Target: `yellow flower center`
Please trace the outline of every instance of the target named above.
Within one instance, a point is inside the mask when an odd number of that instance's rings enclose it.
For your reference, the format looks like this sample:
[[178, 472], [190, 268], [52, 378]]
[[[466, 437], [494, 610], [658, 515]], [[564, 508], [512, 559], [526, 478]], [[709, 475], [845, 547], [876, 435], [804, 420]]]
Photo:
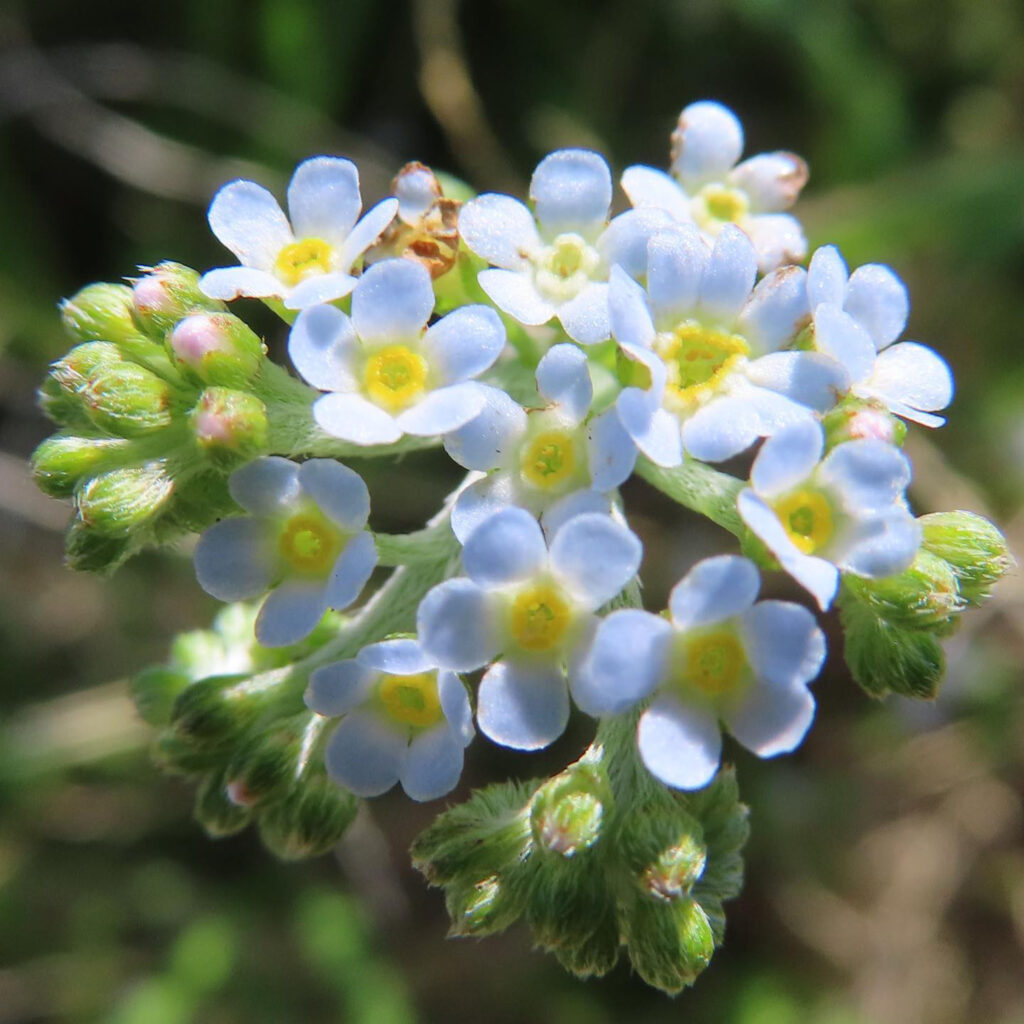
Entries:
[[547, 490], [553, 489], [564, 483], [572, 474], [577, 464], [576, 441], [572, 434], [566, 431], [553, 430], [540, 433], [526, 446], [521, 457], [522, 475], [536, 487]]
[[545, 248], [535, 257], [536, 283], [541, 292], [550, 299], [563, 302], [575, 297], [589, 281], [600, 260], [598, 253], [582, 236], [574, 233], [566, 233], [556, 237], [551, 245]]
[[274, 267], [275, 275], [290, 286], [295, 286], [308, 277], [330, 272], [332, 268], [333, 249], [325, 240], [315, 237], [300, 240], [285, 246], [278, 254]]
[[711, 698], [727, 696], [733, 693], [744, 683], [748, 676], [748, 663], [745, 651], [736, 633], [729, 628], [712, 628], [708, 630], [684, 634], [680, 639], [681, 667], [676, 681], [689, 691], [694, 689]]
[[684, 321], [673, 330], [658, 335], [653, 346], [665, 362], [668, 374], [667, 385], [668, 394], [679, 406], [692, 407], [707, 399], [750, 352], [749, 346], [742, 336], [708, 328], [694, 321]]
[[332, 569], [342, 545], [342, 533], [322, 516], [313, 512], [302, 512], [291, 517], [284, 524], [279, 537], [279, 550], [289, 565], [300, 572], [322, 574]]
[[424, 672], [419, 674], [401, 676], [393, 675], [383, 675], [378, 684], [378, 696], [386, 712], [394, 719], [403, 724], [422, 728], [434, 725], [442, 718], [442, 712], [438, 690], [436, 672]]
[[716, 221], [720, 223], [735, 223], [743, 218], [749, 210], [749, 201], [745, 192], [719, 184], [710, 184], [701, 189], [696, 199], [698, 222]]
[[812, 554], [828, 543], [835, 531], [834, 514], [829, 500], [820, 491], [802, 489], [790, 493], [773, 503], [774, 510], [794, 545], [805, 554]]
[[422, 394], [425, 388], [428, 370], [426, 360], [418, 353], [404, 345], [390, 345], [374, 353], [367, 361], [364, 373], [364, 385], [366, 393], [375, 403], [391, 410], [397, 410], [406, 407]]
[[533, 652], [550, 650], [561, 642], [572, 619], [571, 609], [559, 590], [549, 583], [539, 583], [524, 588], [514, 599], [511, 610], [511, 635], [521, 649]]

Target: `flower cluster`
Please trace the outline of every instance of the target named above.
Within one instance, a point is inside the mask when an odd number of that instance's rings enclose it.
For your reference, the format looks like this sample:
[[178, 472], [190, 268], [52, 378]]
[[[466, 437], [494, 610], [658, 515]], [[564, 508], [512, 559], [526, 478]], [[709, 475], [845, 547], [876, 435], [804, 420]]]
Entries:
[[[826, 659], [825, 637], [801, 590], [823, 611], [839, 603], [851, 670], [870, 693], [931, 694], [942, 670], [938, 644], [964, 606], [979, 601], [1011, 561], [996, 529], [966, 512], [916, 519], [907, 502], [906, 422], [935, 428], [953, 395], [951, 371], [938, 354], [901, 336], [910, 310], [905, 287], [887, 266], [848, 267], [832, 245], [808, 255], [802, 228], [788, 211], [808, 178], [807, 164], [788, 152], [741, 158], [744, 134], [733, 112], [703, 101], [684, 109], [672, 138], [670, 173], [634, 165], [620, 179], [631, 208], [613, 218], [613, 172], [600, 154], [573, 148], [546, 155], [532, 175], [528, 203], [490, 192], [459, 203], [421, 163], [402, 168], [388, 197], [364, 214], [357, 170], [349, 160], [323, 156], [301, 163], [288, 186], [288, 218], [270, 193], [249, 180], [225, 184], [209, 207], [210, 228], [240, 262], [199, 275], [159, 269], [124, 291], [81, 293], [64, 314], [81, 345], [54, 367], [43, 401], [67, 431], [38, 449], [35, 471], [48, 490], [75, 496], [82, 522], [118, 515], [123, 536], [136, 526], [117, 497], [95, 498], [111, 475], [157, 466], [163, 509], [196, 478], [213, 480], [224, 499], [191, 518], [200, 586], [221, 601], [261, 601], [244, 614], [264, 655], [243, 654], [240, 673], [164, 670], [148, 677], [139, 697], [165, 729], [163, 761], [202, 780], [201, 818], [218, 835], [253, 817], [287, 856], [322, 848], [352, 816], [322, 797], [327, 775], [345, 794], [373, 798], [398, 783], [413, 800], [434, 800], [456, 789], [475, 725], [488, 741], [519, 751], [541, 750], [562, 736], [574, 708], [599, 721], [594, 747], [563, 774], [531, 790], [508, 789], [441, 816], [415, 855], [428, 877], [445, 886], [459, 930], [482, 935], [526, 912], [539, 938], [578, 974], [607, 971], [623, 943], [638, 972], [667, 991], [692, 982], [722, 935], [721, 901], [736, 892], [744, 816], [722, 758], [724, 733], [761, 758], [798, 748], [816, 713], [810, 687]], [[620, 488], [634, 473], [735, 535], [743, 551], [699, 560], [673, 588], [663, 615], [639, 607], [643, 542], [631, 526]], [[437, 517], [420, 532], [393, 536], [371, 529], [371, 493], [347, 460], [400, 454], [434, 445], [469, 473]], [[265, 360], [263, 346], [223, 303], [259, 297], [285, 321], [293, 376]], [[797, 601], [757, 600], [763, 571], [789, 573]], [[584, 915], [550, 918], [553, 890]], [[375, 568], [393, 571], [373, 587]]]

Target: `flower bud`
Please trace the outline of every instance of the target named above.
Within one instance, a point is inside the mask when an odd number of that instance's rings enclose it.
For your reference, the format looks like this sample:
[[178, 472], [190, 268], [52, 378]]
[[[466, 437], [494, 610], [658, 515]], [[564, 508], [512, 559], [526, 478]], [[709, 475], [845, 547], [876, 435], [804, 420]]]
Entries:
[[253, 395], [240, 391], [214, 386], [203, 391], [190, 417], [191, 425], [200, 448], [212, 459], [228, 465], [252, 459], [267, 451], [269, 428], [265, 405]]
[[169, 724], [174, 703], [179, 694], [189, 685], [189, 679], [184, 673], [162, 666], [152, 666], [136, 674], [131, 683], [131, 694], [137, 710], [144, 721], [151, 725], [162, 727]]
[[253, 688], [248, 676], [228, 675], [205, 678], [193, 683], [184, 689], [175, 700], [172, 711], [171, 722], [174, 734], [198, 747], [210, 749], [223, 749], [248, 729], [258, 715], [266, 709], [276, 695], [276, 686]]
[[237, 833], [246, 827], [251, 821], [252, 815], [251, 809], [239, 805], [230, 799], [226, 789], [223, 775], [219, 772], [215, 772], [203, 779], [197, 788], [194, 807], [194, 816], [211, 838], [221, 838]]
[[101, 533], [80, 522], [73, 522], [65, 537], [65, 561], [69, 568], [78, 571], [110, 574], [132, 554], [135, 548], [134, 538], [130, 537], [116, 537]]
[[36, 448], [31, 457], [33, 476], [40, 489], [54, 497], [69, 497], [81, 480], [98, 472], [100, 468], [127, 458], [131, 447], [130, 442], [120, 439], [87, 438], [68, 435], [57, 435], [46, 439]]
[[240, 319], [229, 313], [195, 313], [179, 321], [167, 337], [168, 352], [177, 365], [186, 369], [204, 383], [237, 387], [243, 386], [253, 378], [259, 370], [265, 351], [262, 342]]
[[230, 494], [226, 475], [218, 471], [209, 471], [195, 474], [176, 484], [173, 504], [168, 507], [164, 520], [169, 527], [176, 527], [179, 531], [200, 533], [219, 519], [237, 511], [237, 506]]
[[122, 361], [120, 353], [116, 346], [107, 342], [88, 342], [74, 348], [60, 360], [52, 364], [48, 375], [39, 391], [39, 400], [44, 412], [55, 422], [67, 425], [92, 424], [86, 417], [82, 394], [92, 374], [105, 366], [118, 364]]
[[[598, 859], [585, 857], [572, 860], [545, 858], [536, 863], [530, 880], [525, 915], [536, 942], [546, 948], [554, 950], [578, 949], [586, 945], [597, 929], [606, 930], [616, 915], [615, 901], [602, 864]], [[597, 949], [590, 948], [594, 956], [606, 943], [598, 942]], [[617, 934], [614, 949], [618, 947]]]
[[925, 515], [919, 518], [923, 533], [923, 547], [946, 562], [958, 579], [961, 594], [970, 604], [978, 604], [987, 597], [990, 587], [1016, 564], [1009, 551], [1005, 538], [996, 526], [980, 515], [964, 510]]
[[295, 860], [321, 855], [337, 843], [354, 819], [358, 810], [358, 800], [350, 793], [340, 788], [325, 776], [317, 774], [299, 779], [291, 790], [280, 799], [263, 809], [259, 817], [259, 832], [264, 845], [280, 859]]
[[110, 283], [94, 283], [83, 288], [72, 297], [63, 301], [59, 307], [64, 327], [73, 338], [83, 341], [101, 340], [119, 345], [123, 343], [133, 346], [145, 341], [133, 318], [133, 303], [132, 290], [125, 285]]
[[228, 798], [241, 806], [253, 807], [277, 795], [289, 786], [296, 776], [298, 762], [301, 756], [304, 733], [310, 719], [309, 713], [304, 713], [285, 720], [267, 732], [259, 731], [244, 742], [229, 762], [225, 775]]
[[95, 424], [106, 431], [124, 437], [140, 436], [165, 427], [172, 422], [171, 405], [172, 401], [171, 390], [162, 379], [142, 367], [126, 361], [99, 367], [93, 371], [82, 393], [87, 413]]
[[850, 396], [843, 400], [824, 416], [822, 422], [826, 437], [827, 451], [847, 441], [866, 439], [880, 440], [899, 447], [905, 439], [907, 428], [904, 422], [892, 414], [882, 404]]
[[634, 970], [649, 984], [671, 994], [677, 993], [692, 983], [709, 963], [715, 947], [711, 926], [702, 908], [695, 900], [684, 897], [670, 901], [642, 898], [635, 901], [623, 918], [623, 934]]
[[451, 886], [446, 893], [446, 903], [451, 921], [450, 935], [460, 937], [481, 937], [499, 932], [510, 926], [521, 916], [524, 906], [524, 886], [514, 884], [514, 872], [489, 875], [473, 883], [461, 883]]
[[81, 522], [100, 533], [111, 536], [126, 536], [158, 515], [172, 496], [174, 483], [167, 475], [163, 462], [159, 460], [113, 470], [92, 478], [79, 491], [76, 498], [77, 511]]
[[173, 262], [165, 262], [147, 270], [144, 275], [135, 281], [131, 293], [132, 309], [135, 321], [142, 330], [155, 337], [161, 337], [180, 320], [193, 312], [202, 310], [220, 312], [227, 309], [222, 302], [208, 298], [198, 287], [200, 276], [195, 270]]
[[653, 863], [644, 869], [640, 876], [640, 883], [645, 892], [657, 899], [668, 901], [689, 893], [692, 887], [701, 877], [705, 869], [707, 854], [706, 847], [691, 834], [684, 833], [676, 843], [661, 851]]
[[612, 796], [606, 780], [596, 767], [585, 765], [577, 765], [553, 779], [538, 790], [531, 807], [531, 825], [534, 841], [540, 848], [569, 858], [594, 845], [600, 837], [606, 804], [610, 803]]
[[151, 748], [151, 754], [158, 767], [167, 773], [189, 778], [197, 778], [213, 772], [221, 773], [224, 757], [221, 751], [198, 746], [168, 730], [160, 734]]

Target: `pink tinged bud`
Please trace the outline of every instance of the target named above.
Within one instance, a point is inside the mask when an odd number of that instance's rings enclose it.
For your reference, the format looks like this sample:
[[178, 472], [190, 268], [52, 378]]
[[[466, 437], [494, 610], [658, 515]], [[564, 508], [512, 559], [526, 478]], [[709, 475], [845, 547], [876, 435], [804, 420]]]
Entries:
[[178, 360], [195, 369], [199, 369], [205, 357], [211, 353], [218, 352], [229, 354], [232, 350], [232, 344], [230, 339], [217, 324], [215, 318], [207, 315], [199, 314], [187, 317], [176, 326], [170, 337], [171, 349]]
[[893, 417], [883, 411], [872, 409], [861, 409], [850, 418], [848, 428], [851, 439], [875, 439], [894, 444], [895, 434], [895, 423]]
[[199, 274], [190, 268], [170, 262], [165, 262], [148, 271], [134, 283], [131, 293], [134, 319], [141, 328], [152, 336], [162, 336], [184, 317], [191, 313], [201, 311], [219, 312], [225, 310], [223, 304], [208, 298], [200, 292], [198, 286]]
[[264, 353], [262, 344], [256, 335], [238, 318], [226, 313], [195, 313], [180, 321], [168, 336], [167, 343], [171, 356], [178, 365], [190, 371], [204, 383], [232, 386], [242, 386], [253, 378], [259, 369]]
[[237, 462], [239, 458], [249, 459], [265, 452], [268, 439], [268, 424], [265, 406], [260, 400], [247, 393], [226, 388], [212, 387], [203, 392], [192, 414], [191, 421], [196, 441], [207, 456], [217, 461]]
[[152, 274], [139, 280], [132, 289], [133, 301], [136, 310], [143, 315], [152, 315], [161, 313], [170, 314], [176, 304], [164, 275]]

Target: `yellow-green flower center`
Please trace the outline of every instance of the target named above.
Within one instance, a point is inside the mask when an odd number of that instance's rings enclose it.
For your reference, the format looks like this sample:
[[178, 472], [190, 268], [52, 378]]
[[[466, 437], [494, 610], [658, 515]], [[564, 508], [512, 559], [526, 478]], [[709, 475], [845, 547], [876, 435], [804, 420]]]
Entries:
[[524, 447], [521, 457], [522, 474], [528, 482], [536, 487], [547, 490], [553, 489], [564, 483], [573, 473], [577, 465], [576, 440], [570, 432], [562, 430], [549, 430], [538, 434]]
[[332, 568], [342, 547], [343, 538], [341, 531], [315, 510], [292, 515], [282, 526], [278, 543], [280, 553], [292, 568], [302, 573], [325, 574]]
[[749, 210], [749, 199], [744, 191], [716, 183], [708, 185], [701, 189], [694, 201], [695, 220], [703, 227], [711, 226], [710, 222], [716, 222], [720, 225], [726, 223], [736, 223], [745, 217]]
[[548, 298], [557, 302], [564, 302], [575, 297], [589, 281], [600, 260], [598, 253], [582, 236], [574, 233], [566, 233], [556, 237], [550, 246], [546, 247], [535, 256], [536, 282], [538, 289]]
[[332, 268], [333, 248], [324, 240], [315, 236], [297, 241], [286, 246], [279, 252], [274, 267], [275, 275], [290, 286], [295, 286], [308, 277], [330, 272]]
[[812, 554], [827, 544], [835, 533], [834, 511], [828, 499], [820, 490], [801, 489], [789, 493], [773, 503], [774, 510], [792, 542], [803, 554]]
[[438, 690], [436, 672], [424, 672], [411, 675], [383, 675], [378, 684], [378, 697], [386, 713], [401, 724], [422, 728], [434, 725], [442, 718], [442, 712]]
[[405, 345], [390, 345], [375, 352], [367, 361], [364, 373], [364, 386], [366, 394], [377, 404], [391, 410], [403, 409], [416, 400], [424, 391], [429, 368], [424, 357]]
[[749, 676], [749, 667], [745, 650], [735, 631], [727, 627], [713, 627], [708, 629], [685, 633], [679, 639], [679, 666], [676, 678], [677, 684], [691, 692], [695, 690], [710, 698], [728, 697], [743, 686]]
[[521, 649], [531, 652], [547, 651], [557, 646], [563, 639], [572, 619], [571, 608], [558, 588], [545, 582], [530, 585], [519, 592], [513, 600], [510, 617], [510, 632], [513, 639]]
[[706, 401], [734, 370], [750, 353], [749, 346], [743, 337], [720, 330], [708, 328], [695, 321], [685, 321], [669, 332], [663, 332], [656, 337], [654, 347], [665, 363], [667, 371], [667, 393], [671, 401], [678, 406], [691, 407]]

